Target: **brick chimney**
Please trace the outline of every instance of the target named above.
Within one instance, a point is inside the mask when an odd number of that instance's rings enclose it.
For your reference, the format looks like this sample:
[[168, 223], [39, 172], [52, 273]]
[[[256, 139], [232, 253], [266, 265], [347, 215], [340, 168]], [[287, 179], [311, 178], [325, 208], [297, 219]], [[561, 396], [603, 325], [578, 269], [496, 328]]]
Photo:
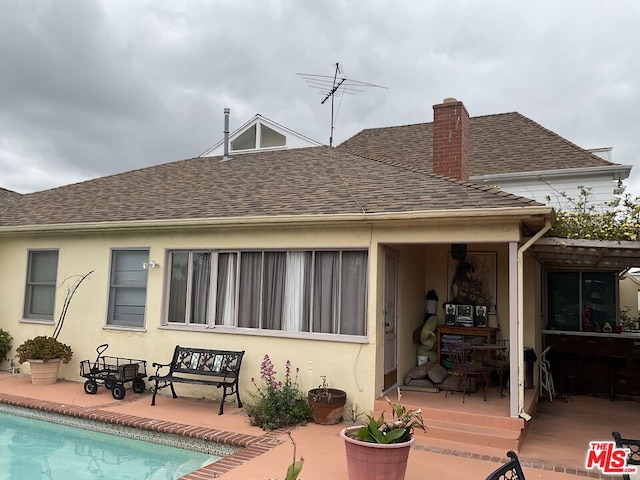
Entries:
[[434, 105], [433, 140], [433, 173], [454, 178], [465, 182], [469, 181], [469, 115], [463, 103], [453, 98], [445, 98], [442, 104]]

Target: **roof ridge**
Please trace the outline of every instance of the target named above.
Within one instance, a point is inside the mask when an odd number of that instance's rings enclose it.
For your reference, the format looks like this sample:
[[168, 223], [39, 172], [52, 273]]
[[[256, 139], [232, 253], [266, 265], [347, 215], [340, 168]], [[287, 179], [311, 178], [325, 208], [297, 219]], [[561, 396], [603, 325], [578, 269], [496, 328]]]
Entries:
[[[405, 128], [418, 126], [423, 125], [433, 125], [433, 120], [428, 122], [418, 122], [410, 123], [402, 125], [395, 125], [379, 127], [374, 127], [362, 129], [360, 132], [347, 139], [341, 143], [345, 143], [352, 138], [357, 136], [359, 133], [375, 131], [380, 130], [389, 130]], [[471, 120], [489, 117], [495, 117], [515, 114], [522, 115], [517, 112], [513, 112], [507, 112], [490, 114], [474, 116], [470, 117], [470, 121]]]

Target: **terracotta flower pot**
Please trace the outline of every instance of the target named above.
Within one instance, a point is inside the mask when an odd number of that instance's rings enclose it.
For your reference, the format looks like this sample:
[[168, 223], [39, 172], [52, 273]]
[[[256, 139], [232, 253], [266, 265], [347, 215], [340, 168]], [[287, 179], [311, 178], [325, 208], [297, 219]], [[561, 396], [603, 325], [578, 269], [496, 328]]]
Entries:
[[413, 437], [407, 442], [402, 443], [382, 444], [365, 442], [351, 438], [349, 434], [360, 429], [360, 426], [344, 428], [339, 435], [344, 439], [347, 459], [348, 475], [349, 480], [404, 480], [409, 452], [411, 447], [415, 441]]
[[346, 392], [338, 389], [328, 388], [315, 388], [308, 391], [308, 400], [311, 406], [313, 421], [318, 424], [329, 425], [337, 424], [341, 419], [343, 410], [346, 403]]
[[32, 384], [37, 385], [49, 385], [57, 382], [61, 359], [57, 358], [58, 359], [44, 360], [29, 360]]

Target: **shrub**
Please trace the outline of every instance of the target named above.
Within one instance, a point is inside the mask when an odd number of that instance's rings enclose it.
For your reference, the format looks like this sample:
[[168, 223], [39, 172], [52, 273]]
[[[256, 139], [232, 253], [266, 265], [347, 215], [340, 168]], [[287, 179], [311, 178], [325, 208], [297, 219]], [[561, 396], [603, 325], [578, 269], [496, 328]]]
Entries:
[[12, 338], [10, 334], [6, 331], [0, 328], [0, 360], [5, 359], [7, 354], [11, 349], [12, 345]]
[[305, 395], [298, 385], [299, 368], [295, 369], [295, 378], [291, 372], [291, 362], [287, 361], [285, 365], [285, 373], [283, 382], [277, 380], [273, 364], [269, 356], [265, 355], [260, 367], [260, 382], [253, 378], [252, 379], [257, 391], [252, 395], [252, 399], [245, 403], [245, 410], [250, 418], [251, 424], [267, 430], [307, 423], [312, 419], [311, 408]]
[[52, 337], [46, 336], [37, 336], [22, 343], [16, 350], [17, 357], [21, 364], [29, 360], [50, 360], [56, 358], [61, 358], [63, 363], [69, 363], [73, 354], [71, 348]]

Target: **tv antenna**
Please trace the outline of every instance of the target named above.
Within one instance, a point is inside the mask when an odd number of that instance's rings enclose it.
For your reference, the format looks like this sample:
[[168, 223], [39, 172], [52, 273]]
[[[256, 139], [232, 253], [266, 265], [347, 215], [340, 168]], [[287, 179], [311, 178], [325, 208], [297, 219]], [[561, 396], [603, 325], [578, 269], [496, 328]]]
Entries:
[[331, 102], [331, 120], [329, 146], [332, 146], [336, 115], [334, 101], [336, 96], [341, 96], [344, 94], [353, 95], [364, 92], [366, 87], [387, 88], [386, 87], [369, 83], [346, 78], [339, 63], [335, 63], [334, 75], [321, 75], [296, 73], [304, 79], [311, 88], [318, 89], [323, 96], [321, 104], [325, 104], [330, 98]]

